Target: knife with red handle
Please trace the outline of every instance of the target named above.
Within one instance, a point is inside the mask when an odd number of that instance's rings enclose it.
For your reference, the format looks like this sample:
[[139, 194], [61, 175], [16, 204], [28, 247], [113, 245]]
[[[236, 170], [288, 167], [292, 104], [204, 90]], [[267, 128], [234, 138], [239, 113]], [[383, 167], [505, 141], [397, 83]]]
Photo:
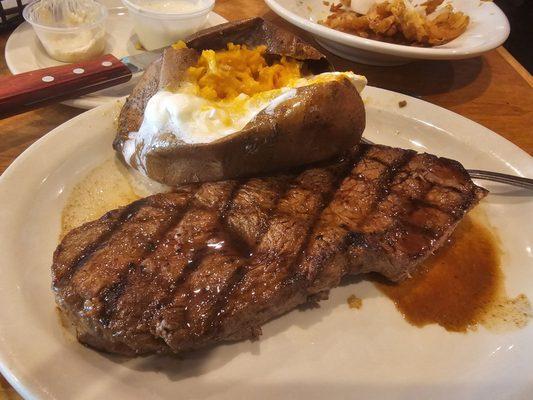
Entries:
[[0, 118], [4, 118], [49, 104], [80, 96], [129, 81], [135, 73], [142, 71], [153, 61], [161, 55], [162, 49], [157, 50], [126, 57], [120, 60], [114, 56], [109, 54], [93, 60], [79, 63], [62, 65], [23, 73], [6, 77], [0, 77]]

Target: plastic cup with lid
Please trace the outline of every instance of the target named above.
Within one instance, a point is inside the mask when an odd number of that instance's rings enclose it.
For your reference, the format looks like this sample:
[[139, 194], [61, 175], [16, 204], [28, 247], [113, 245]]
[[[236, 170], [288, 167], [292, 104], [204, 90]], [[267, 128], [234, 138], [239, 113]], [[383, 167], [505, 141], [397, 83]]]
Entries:
[[142, 46], [148, 50], [154, 50], [171, 44], [186, 37], [202, 28], [205, 24], [208, 16], [215, 4], [215, 0], [122, 0], [123, 4], [128, 8], [130, 17], [133, 22], [135, 31]]
[[46, 52], [53, 58], [59, 61], [71, 63], [95, 58], [103, 52], [106, 46], [106, 33], [105, 24], [108, 14], [107, 8], [94, 0], [38, 0], [25, 7], [23, 13], [24, 19], [31, 24]]

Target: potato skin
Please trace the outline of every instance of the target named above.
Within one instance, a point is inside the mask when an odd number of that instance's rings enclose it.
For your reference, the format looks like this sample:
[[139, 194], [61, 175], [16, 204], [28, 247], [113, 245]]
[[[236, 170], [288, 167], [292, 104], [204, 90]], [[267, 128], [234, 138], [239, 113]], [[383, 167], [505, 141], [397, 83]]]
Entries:
[[[210, 143], [200, 144], [188, 144], [178, 140], [172, 134], [164, 135], [164, 144], [145, 152], [145, 170], [149, 178], [171, 186], [186, 183], [250, 177], [283, 170], [331, 158], [357, 145], [365, 126], [365, 111], [360, 95], [348, 79], [344, 78], [339, 80], [319, 83], [295, 89], [297, 94], [269, 111], [262, 111], [240, 131]], [[271, 53], [291, 56], [305, 61], [309, 69], [316, 73], [331, 71], [331, 66], [320, 52], [292, 34], [282, 30], [259, 18], [224, 24], [194, 35], [187, 43], [195, 50], [208, 48], [217, 49], [225, 47], [227, 42], [242, 43], [254, 46], [265, 44]], [[178, 83], [187, 67], [195, 63], [194, 50], [190, 49], [175, 50], [169, 47], [161, 58], [151, 66], [126, 102], [119, 117], [118, 131], [113, 146], [121, 158], [135, 168], [139, 169], [136, 160], [124, 160], [121, 152], [130, 132], [138, 131], [142, 121], [144, 110], [149, 99], [159, 88], [173, 86]]]
[[353, 86], [347, 79], [343, 79], [299, 88], [295, 97], [279, 105], [272, 114], [263, 111], [240, 132], [206, 144], [197, 144], [169, 143], [165, 149], [147, 154], [146, 159], [147, 174], [153, 179], [171, 186], [182, 183], [198, 182], [249, 177], [282, 170], [331, 158], [358, 144], [365, 125], [365, 115], [362, 100]]

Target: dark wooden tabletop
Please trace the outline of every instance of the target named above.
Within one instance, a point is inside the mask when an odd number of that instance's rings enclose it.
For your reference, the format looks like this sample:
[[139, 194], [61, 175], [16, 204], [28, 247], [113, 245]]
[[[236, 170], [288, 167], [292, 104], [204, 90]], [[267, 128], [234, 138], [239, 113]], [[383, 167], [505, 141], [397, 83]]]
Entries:
[[[331, 60], [338, 70], [352, 70], [367, 77], [370, 85], [396, 91], [423, 99], [453, 111], [477, 122], [496, 132], [517, 145], [530, 154], [533, 154], [533, 78], [506, 50], [501, 47], [478, 58], [456, 61], [421, 61], [395, 67], [381, 67], [362, 65], [347, 61], [331, 55]], [[35, 141], [57, 126], [84, 111], [62, 105], [54, 105], [6, 119], [0, 120], [0, 173], [6, 169], [14, 159]], [[306, 33], [286, 23], [269, 10], [262, 0], [217, 0], [215, 11], [230, 20], [255, 16], [261, 16], [291, 30], [312, 41]], [[0, 400], [7, 398], [16, 398], [16, 394], [0, 376]], [[0, 37], [0, 50], [3, 55], [9, 33], [2, 33]], [[4, 57], [0, 61], [0, 74], [9, 74]]]

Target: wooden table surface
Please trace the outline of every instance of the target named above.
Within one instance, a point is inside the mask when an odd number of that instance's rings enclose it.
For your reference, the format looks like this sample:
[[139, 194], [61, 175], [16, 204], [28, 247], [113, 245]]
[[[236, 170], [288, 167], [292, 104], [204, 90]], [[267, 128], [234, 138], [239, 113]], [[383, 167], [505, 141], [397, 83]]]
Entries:
[[[422, 61], [396, 67], [379, 67], [362, 65], [347, 61], [331, 55], [331, 60], [338, 70], [352, 70], [367, 77], [370, 85], [396, 91], [423, 99], [451, 110], [477, 122], [498, 133], [533, 155], [533, 80], [530, 74], [502, 47], [480, 57], [458, 61]], [[0, 173], [4, 171], [16, 157], [35, 141], [52, 129], [84, 111], [61, 105], [54, 105], [0, 121]], [[311, 38], [302, 31], [287, 24], [268, 9], [262, 0], [217, 0], [215, 11], [230, 20], [255, 16], [262, 16], [298, 33], [312, 42]], [[16, 393], [0, 378], [0, 400], [7, 398], [16, 398]], [[4, 54], [4, 49], [9, 33], [2, 33], [0, 37], [0, 52]], [[0, 74], [9, 74], [3, 56], [0, 62]]]

